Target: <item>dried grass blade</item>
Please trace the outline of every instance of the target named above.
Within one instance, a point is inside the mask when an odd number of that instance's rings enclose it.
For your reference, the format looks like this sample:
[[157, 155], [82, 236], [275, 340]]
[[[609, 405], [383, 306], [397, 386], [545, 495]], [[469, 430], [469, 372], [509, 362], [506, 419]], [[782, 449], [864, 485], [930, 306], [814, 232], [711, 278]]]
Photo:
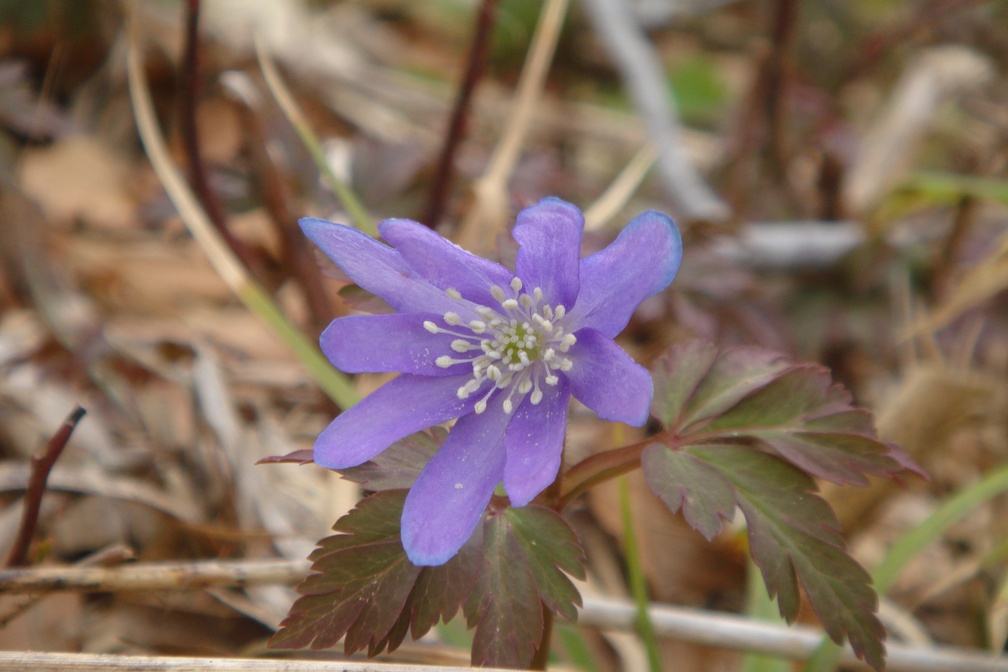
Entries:
[[284, 114], [293, 127], [315, 163], [326, 183], [339, 200], [356, 228], [374, 237], [378, 236], [376, 225], [361, 202], [351, 188], [335, 174], [323, 150], [320, 142], [281, 76], [270, 56], [261, 38], [257, 35], [254, 41], [256, 56], [268, 88]]
[[333, 369], [317, 348], [283, 314], [269, 296], [251, 277], [216, 231], [178, 170], [171, 161], [163, 138], [157, 124], [142, 64], [142, 58], [134, 23], [128, 31], [127, 68], [130, 94], [139, 133], [152, 165], [162, 184], [190, 232], [205, 252], [215, 269], [247, 308], [262, 319], [291, 350], [330, 398], [344, 409], [352, 406], [359, 398], [349, 379]]

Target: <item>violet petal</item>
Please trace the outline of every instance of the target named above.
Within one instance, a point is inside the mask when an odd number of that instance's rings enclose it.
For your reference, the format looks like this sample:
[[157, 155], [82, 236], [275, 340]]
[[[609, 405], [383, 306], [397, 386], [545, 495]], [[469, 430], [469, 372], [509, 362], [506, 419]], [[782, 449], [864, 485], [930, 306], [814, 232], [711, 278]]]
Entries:
[[539, 404], [533, 405], [528, 395], [515, 411], [505, 434], [505, 445], [507, 456], [503, 479], [505, 488], [513, 506], [524, 506], [554, 481], [560, 467], [566, 426], [568, 401], [570, 396], [569, 383], [562, 377], [556, 386], [546, 386], [543, 390], [543, 397]]
[[394, 442], [415, 432], [460, 416], [471, 411], [478, 396], [459, 401], [455, 392], [472, 376], [430, 377], [403, 374], [384, 385], [338, 416], [319, 434], [314, 447], [314, 462], [331, 470], [356, 466], [372, 458]]
[[647, 421], [653, 390], [653, 383], [648, 372], [625, 353], [611, 338], [594, 329], [582, 329], [576, 333], [577, 341], [567, 354], [574, 364], [565, 374], [571, 382], [573, 395], [604, 419], [622, 422], [635, 426], [641, 426]]
[[484, 413], [467, 415], [459, 419], [438, 451], [420, 474], [406, 498], [401, 523], [403, 545], [412, 563], [419, 566], [437, 566], [445, 563], [465, 544], [480, 520], [496, 486], [503, 476], [505, 458], [504, 433], [510, 417], [502, 411], [501, 403], [489, 404]]
[[460, 302], [449, 298], [443, 290], [433, 285], [415, 273], [396, 250], [351, 227], [315, 218], [302, 218], [299, 223], [304, 233], [359, 286], [383, 299], [399, 312], [429, 312], [443, 315], [449, 311], [459, 312], [466, 319], [473, 319], [476, 313], [466, 313]]
[[516, 273], [526, 286], [526, 291], [530, 291], [536, 286], [541, 288], [548, 304], [552, 306], [563, 305], [569, 310], [573, 307], [579, 291], [579, 265], [581, 240], [584, 224], [583, 216], [578, 208], [557, 198], [550, 197], [522, 210], [518, 215], [513, 231], [513, 236], [520, 246], [516, 259]]
[[347, 373], [377, 372], [399, 372], [433, 376], [461, 375], [471, 371], [471, 364], [459, 363], [443, 369], [435, 363], [439, 356], [463, 357], [451, 349], [452, 335], [430, 333], [422, 325], [426, 319], [440, 324], [440, 317], [433, 314], [356, 315], [339, 318], [333, 321], [320, 336], [320, 347], [334, 366]]
[[611, 244], [602, 250], [580, 260], [580, 292], [574, 308], [570, 310], [568, 320], [579, 327], [591, 327], [610, 337], [616, 336], [628, 323], [632, 313], [643, 300], [663, 290], [671, 283], [677, 272], [682, 258], [682, 241], [674, 220], [661, 213], [649, 211], [636, 216]]
[[404, 219], [391, 219], [382, 222], [378, 227], [382, 237], [395, 247], [407, 264], [418, 274], [434, 285], [444, 290], [451, 288], [460, 292], [463, 297], [478, 304], [492, 306], [496, 304], [490, 292], [491, 286], [507, 287], [514, 274], [503, 266], [472, 254], [419, 223]]

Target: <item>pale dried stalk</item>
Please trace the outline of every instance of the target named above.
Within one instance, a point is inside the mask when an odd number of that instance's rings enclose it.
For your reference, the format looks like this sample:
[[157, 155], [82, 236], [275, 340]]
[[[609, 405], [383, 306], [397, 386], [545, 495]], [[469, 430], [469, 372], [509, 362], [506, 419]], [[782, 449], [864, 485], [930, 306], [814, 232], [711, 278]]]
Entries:
[[[127, 565], [113, 569], [87, 568], [40, 568], [0, 571], [0, 594], [69, 590], [99, 592], [194, 589], [210, 587], [246, 587], [254, 584], [295, 583], [309, 572], [307, 561], [198, 561], [186, 563], [150, 563]], [[649, 611], [656, 634], [661, 637], [726, 649], [759, 653], [797, 660], [807, 659], [824, 638], [822, 630], [804, 626], [785, 627], [752, 621], [742, 616], [664, 605], [652, 605]], [[891, 672], [1008, 672], [1008, 658], [950, 647], [910, 647], [891, 643], [888, 647], [887, 669]], [[132, 658], [112, 659], [94, 668], [85, 656], [74, 672], [89, 670], [225, 670], [238, 669], [298, 672], [302, 670], [384, 670], [405, 672], [412, 669], [372, 664], [371, 668], [297, 667], [298, 661], [273, 662], [267, 661], [232, 661], [225, 659], [196, 659], [187, 667], [169, 667], [176, 659], [149, 659], [148, 666], [130, 666]], [[577, 624], [604, 630], [633, 631], [636, 627], [636, 607], [627, 600], [585, 597]], [[35, 671], [70, 669], [69, 658], [49, 663], [45, 657], [62, 654], [7, 654], [0, 652], [0, 671], [31, 669]], [[841, 655], [844, 664], [861, 666], [848, 646]], [[263, 666], [239, 666], [249, 662]]]
[[668, 88], [660, 60], [636, 18], [627, 0], [587, 0], [582, 4], [588, 17], [609, 51], [625, 85], [639, 112], [646, 122], [650, 136], [658, 151], [658, 166], [668, 192], [680, 212], [689, 220], [723, 221], [731, 215], [728, 206], [720, 199], [706, 182], [685, 150], [682, 132], [673, 98]]
[[477, 253], [489, 252], [496, 233], [502, 232], [507, 216], [507, 182], [517, 162], [535, 110], [535, 103], [541, 92], [553, 56], [569, 0], [548, 0], [539, 18], [519, 81], [515, 98], [502, 138], [497, 145], [484, 175], [472, 185], [474, 200], [455, 238], [462, 247]]
[[[34, 672], [259, 672], [457, 672], [463, 668], [455, 666], [386, 664], [374, 662], [312, 661], [286, 659], [242, 659], [140, 656], [126, 656], [95, 654], [20, 652], [0, 652], [0, 672], [23, 672], [28, 669]], [[488, 672], [495, 672], [490, 668], [482, 668]], [[505, 671], [495, 668], [497, 672]]]
[[153, 168], [167, 193], [193, 237], [204, 251], [216, 271], [243, 303], [254, 313], [260, 317], [291, 350], [330, 398], [343, 408], [349, 408], [359, 399], [349, 379], [333, 369], [318, 350], [283, 314], [265, 291], [257, 284], [218, 233], [171, 159], [157, 123], [152, 102], [145, 77], [135, 22], [131, 21], [127, 34], [127, 70], [130, 94], [138, 131]]
[[251, 585], [280, 584], [294, 584], [306, 577], [311, 564], [303, 560], [244, 560], [240, 561], [202, 561], [167, 563], [146, 563], [128, 564], [117, 567], [39, 567], [28, 570], [0, 570], [0, 594], [10, 594], [65, 591], [106, 592], [199, 589], [210, 587], [241, 587]]
[[658, 156], [656, 146], [652, 143], [648, 143], [639, 150], [609, 186], [584, 213], [586, 230], [595, 230], [603, 228], [627, 203], [654, 164]]

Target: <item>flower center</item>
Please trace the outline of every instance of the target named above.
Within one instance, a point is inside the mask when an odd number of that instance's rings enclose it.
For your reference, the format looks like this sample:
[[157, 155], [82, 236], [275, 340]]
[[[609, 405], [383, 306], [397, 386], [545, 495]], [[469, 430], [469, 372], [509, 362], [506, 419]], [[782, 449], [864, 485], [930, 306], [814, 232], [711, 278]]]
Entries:
[[[507, 390], [501, 407], [509, 415], [528, 394], [533, 405], [540, 403], [543, 397], [542, 385], [556, 386], [559, 381], [556, 371], [569, 371], [574, 363], [566, 354], [576, 341], [575, 335], [564, 332], [562, 322], [566, 313], [564, 305], [552, 306], [544, 304], [542, 289], [537, 287], [530, 292], [524, 292], [521, 280], [514, 277], [510, 283], [511, 294], [499, 286], [491, 286], [491, 294], [500, 307], [479, 306], [476, 311], [480, 318], [465, 322], [454, 312], [444, 313], [445, 328], [431, 321], [425, 321], [424, 326], [430, 333], [452, 334], [451, 349], [463, 357], [443, 355], [434, 360], [438, 367], [446, 368], [461, 363], [472, 364], [472, 378], [456, 391], [460, 399], [467, 398], [482, 388], [487, 381], [494, 382], [473, 408], [478, 415], [486, 410], [488, 401], [498, 390]], [[460, 299], [460, 292], [449, 288], [446, 292], [451, 298]]]

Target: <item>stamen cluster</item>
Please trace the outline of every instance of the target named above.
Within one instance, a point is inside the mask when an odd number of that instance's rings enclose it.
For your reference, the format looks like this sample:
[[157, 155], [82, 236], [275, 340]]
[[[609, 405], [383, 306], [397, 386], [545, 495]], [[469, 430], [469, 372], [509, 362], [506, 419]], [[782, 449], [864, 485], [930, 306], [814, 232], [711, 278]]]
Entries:
[[[439, 356], [434, 363], [443, 369], [462, 363], [470, 363], [473, 377], [457, 390], [458, 399], [465, 399], [481, 390], [488, 381], [493, 382], [473, 408], [476, 414], [483, 413], [491, 396], [499, 390], [508, 390], [501, 407], [509, 415], [528, 394], [532, 405], [538, 405], [543, 397], [541, 384], [556, 386], [559, 381], [555, 371], [568, 372], [572, 367], [572, 360], [565, 355], [577, 340], [573, 333], [565, 333], [563, 321], [567, 311], [563, 305], [552, 306], [543, 304], [543, 291], [538, 287], [523, 292], [523, 282], [515, 276], [510, 283], [510, 295], [505, 289], [495, 285], [489, 291], [500, 307], [479, 306], [476, 311], [480, 318], [466, 322], [455, 312], [448, 311], [442, 316], [447, 329], [427, 319], [423, 327], [433, 334], [448, 334], [456, 337], [451, 343], [451, 349], [460, 355], [473, 354], [465, 357]], [[461, 293], [449, 288], [446, 292], [452, 299], [461, 299]]]

